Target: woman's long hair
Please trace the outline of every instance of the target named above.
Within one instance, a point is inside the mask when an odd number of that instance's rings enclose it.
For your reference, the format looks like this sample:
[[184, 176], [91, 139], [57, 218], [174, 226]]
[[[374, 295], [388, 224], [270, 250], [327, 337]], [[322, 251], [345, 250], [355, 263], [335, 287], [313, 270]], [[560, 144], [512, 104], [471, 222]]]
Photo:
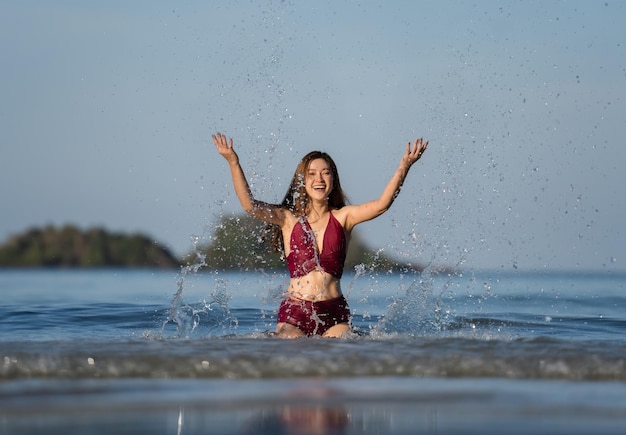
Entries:
[[[344, 207], [348, 201], [342, 189], [338, 172], [334, 161], [327, 153], [319, 151], [312, 151], [303, 157], [297, 166], [292, 180], [285, 196], [280, 205], [280, 206], [289, 210], [297, 217], [306, 217], [309, 207], [309, 198], [306, 192], [305, 181], [306, 175], [311, 161], [318, 159], [324, 159], [330, 167], [333, 178], [333, 185], [328, 199], [329, 209], [338, 209]], [[278, 252], [284, 255], [284, 246], [281, 228], [277, 225], [268, 223], [265, 233], [273, 251]]]

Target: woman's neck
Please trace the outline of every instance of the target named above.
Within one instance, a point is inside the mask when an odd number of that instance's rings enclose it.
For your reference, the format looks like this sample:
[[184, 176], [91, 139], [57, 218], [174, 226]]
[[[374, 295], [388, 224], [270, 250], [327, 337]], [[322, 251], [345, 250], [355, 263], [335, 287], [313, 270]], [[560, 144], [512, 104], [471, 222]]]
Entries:
[[307, 214], [308, 220], [313, 223], [323, 218], [328, 211], [329, 213], [329, 207], [327, 202], [322, 203], [317, 204], [311, 203]]

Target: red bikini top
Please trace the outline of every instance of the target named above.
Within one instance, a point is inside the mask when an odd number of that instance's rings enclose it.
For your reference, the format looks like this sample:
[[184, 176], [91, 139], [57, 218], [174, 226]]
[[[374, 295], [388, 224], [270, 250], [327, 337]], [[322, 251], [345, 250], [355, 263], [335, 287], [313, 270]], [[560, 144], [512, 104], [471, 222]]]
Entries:
[[319, 267], [324, 271], [337, 278], [341, 278], [345, 261], [347, 244], [343, 228], [330, 211], [330, 215], [323, 239], [322, 251], [319, 255], [312, 228], [306, 219], [300, 219], [293, 228], [290, 241], [290, 253], [286, 259], [291, 278], [296, 278], [304, 276]]

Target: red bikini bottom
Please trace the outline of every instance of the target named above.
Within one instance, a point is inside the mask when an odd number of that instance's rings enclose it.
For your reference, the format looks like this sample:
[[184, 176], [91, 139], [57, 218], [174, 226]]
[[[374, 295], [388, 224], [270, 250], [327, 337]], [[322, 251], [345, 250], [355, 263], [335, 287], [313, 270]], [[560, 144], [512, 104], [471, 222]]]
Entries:
[[315, 302], [295, 298], [291, 297], [284, 299], [279, 308], [277, 319], [277, 323], [287, 323], [297, 327], [308, 336], [317, 335], [322, 335], [333, 326], [343, 323], [350, 323], [351, 317], [347, 302], [343, 295], [337, 298]]

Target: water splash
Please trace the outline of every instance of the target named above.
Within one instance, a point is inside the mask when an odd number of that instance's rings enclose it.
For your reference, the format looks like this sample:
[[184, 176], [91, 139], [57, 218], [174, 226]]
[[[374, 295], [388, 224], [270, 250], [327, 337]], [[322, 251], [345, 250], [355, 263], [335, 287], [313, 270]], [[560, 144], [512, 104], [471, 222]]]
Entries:
[[203, 267], [207, 266], [206, 259], [206, 255], [202, 253], [199, 247], [200, 236], [192, 236], [193, 254], [193, 260], [188, 265], [181, 267], [181, 271], [180, 276], [177, 282], [177, 290], [172, 300], [169, 312], [168, 317], [164, 322], [162, 328], [163, 332], [167, 324], [172, 322], [177, 325], [178, 336], [184, 336], [186, 332], [195, 329], [196, 323], [193, 311], [190, 307], [183, 305], [183, 295], [186, 279], [189, 273], [195, 274]]
[[177, 337], [182, 338], [189, 338], [195, 334], [205, 336], [226, 335], [234, 333], [238, 326], [238, 320], [232, 313], [229, 306], [231, 296], [227, 288], [227, 280], [216, 280], [214, 288], [211, 293], [209, 299], [195, 304], [185, 304], [181, 298], [176, 298], [170, 311], [170, 315], [164, 326], [171, 322], [175, 323], [177, 328]]
[[386, 314], [372, 329], [371, 336], [376, 336], [392, 334], [405, 334], [411, 336], [431, 334], [447, 329], [450, 313], [443, 305], [442, 297], [449, 285], [450, 281], [442, 286], [436, 294], [434, 290], [434, 281], [431, 268], [427, 267], [418, 277], [409, 284], [403, 296], [396, 297], [390, 305]]
[[229, 305], [231, 299], [231, 295], [227, 288], [227, 281], [223, 280], [216, 280], [214, 289], [211, 293], [211, 300], [208, 302], [204, 301], [204, 308], [199, 312], [203, 314], [204, 324], [208, 332], [220, 331], [228, 333], [236, 329], [238, 325], [238, 320], [231, 312]]

